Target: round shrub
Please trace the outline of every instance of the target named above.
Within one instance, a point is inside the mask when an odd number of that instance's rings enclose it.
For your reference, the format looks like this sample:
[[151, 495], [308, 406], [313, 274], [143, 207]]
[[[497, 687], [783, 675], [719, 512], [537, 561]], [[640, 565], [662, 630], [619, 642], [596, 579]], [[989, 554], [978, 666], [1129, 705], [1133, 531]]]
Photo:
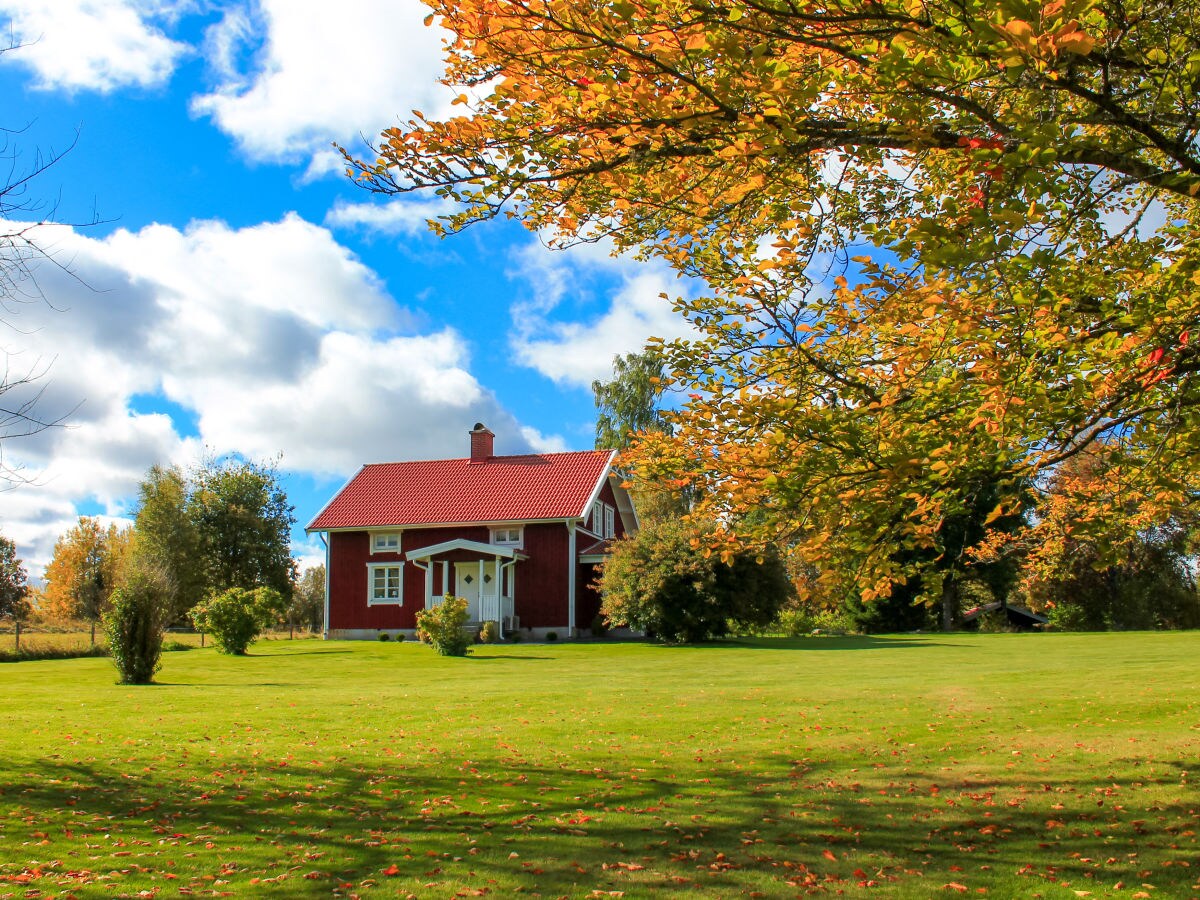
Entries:
[[245, 655], [246, 649], [285, 608], [285, 601], [278, 592], [269, 588], [262, 587], [252, 590], [232, 588], [217, 594], [211, 594], [193, 609], [191, 616], [197, 628], [212, 635], [219, 651], [231, 655]]
[[546, 632], [545, 639], [548, 642], [553, 642], [558, 640], [558, 636], [557, 632], [553, 631]]
[[447, 596], [441, 604], [434, 608], [417, 612], [417, 623], [421, 639], [435, 649], [439, 654], [449, 656], [467, 656], [472, 637], [465, 628], [469, 616], [466, 598]]
[[378, 640], [382, 642], [388, 642], [390, 639], [390, 635], [384, 631], [380, 631], [378, 634]]

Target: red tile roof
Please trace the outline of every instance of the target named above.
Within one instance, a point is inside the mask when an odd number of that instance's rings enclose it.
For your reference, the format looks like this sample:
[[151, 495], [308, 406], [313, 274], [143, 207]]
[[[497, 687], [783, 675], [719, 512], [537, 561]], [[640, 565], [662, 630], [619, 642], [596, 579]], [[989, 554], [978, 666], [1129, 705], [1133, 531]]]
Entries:
[[607, 471], [614, 452], [606, 450], [491, 457], [484, 463], [471, 463], [469, 459], [403, 462], [366, 465], [307, 526], [311, 530], [521, 521], [583, 517], [589, 500]]

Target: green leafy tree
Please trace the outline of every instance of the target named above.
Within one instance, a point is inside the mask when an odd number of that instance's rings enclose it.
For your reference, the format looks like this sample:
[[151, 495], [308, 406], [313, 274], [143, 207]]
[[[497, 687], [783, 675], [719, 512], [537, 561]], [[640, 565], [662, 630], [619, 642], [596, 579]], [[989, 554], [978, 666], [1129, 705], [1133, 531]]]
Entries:
[[612, 624], [641, 630], [654, 638], [670, 642], [698, 642], [726, 636], [731, 631], [762, 629], [774, 622], [784, 604], [795, 595], [780, 554], [771, 547], [759, 554], [743, 549], [732, 553], [726, 562], [706, 548], [707, 535], [683, 521], [670, 519], [650, 523], [635, 535], [617, 542], [601, 573], [599, 584], [602, 598], [602, 613]]
[[104, 615], [104, 626], [112, 659], [119, 673], [121, 684], [151, 684], [160, 664], [164, 629], [175, 592], [169, 574], [157, 557], [142, 554], [135, 550], [124, 571], [121, 583], [112, 594], [110, 605]]
[[[613, 357], [613, 377], [609, 381], [593, 380], [592, 388], [597, 414], [595, 448], [625, 451], [637, 436], [644, 433], [670, 431], [670, 426], [661, 408], [661, 401], [666, 383], [663, 356], [654, 350], [648, 349], [642, 352]], [[687, 512], [690, 502], [689, 495], [661, 479], [635, 478], [631, 472], [621, 468], [640, 522], [648, 522], [677, 517]]]
[[220, 652], [232, 655], [245, 655], [248, 646], [286, 610], [286, 602], [280, 593], [270, 588], [262, 587], [251, 590], [235, 587], [211, 594], [192, 610], [191, 617], [197, 628], [212, 635]]
[[290, 554], [290, 535], [295, 521], [293, 511], [281, 486], [274, 466], [236, 459], [208, 460], [194, 475], [187, 511], [196, 535], [204, 584], [208, 592], [221, 592], [234, 587], [250, 590], [259, 587], [270, 588], [284, 598], [291, 599], [295, 565]]
[[0, 618], [11, 618], [18, 621], [27, 613], [27, 603], [26, 599], [28, 592], [27, 573], [22, 561], [17, 555], [15, 542], [0, 534]]
[[306, 625], [309, 631], [316, 633], [322, 630], [324, 613], [326, 572], [324, 564], [306, 568], [296, 583], [291, 604], [288, 611], [289, 621]]
[[139, 487], [139, 505], [134, 524], [140, 554], [154, 558], [160, 567], [168, 573], [172, 592], [167, 614], [169, 622], [180, 621], [199, 602], [204, 593], [204, 567], [200, 561], [200, 541], [196, 524], [189, 514], [188, 504], [190, 489], [183, 472], [178, 468], [155, 465], [147, 473]]
[[622, 450], [629, 446], [632, 436], [645, 431], [670, 429], [659, 408], [665, 384], [664, 360], [660, 354], [652, 350], [613, 357], [613, 379], [606, 381], [598, 380], [592, 381], [592, 390], [597, 411], [595, 448]]

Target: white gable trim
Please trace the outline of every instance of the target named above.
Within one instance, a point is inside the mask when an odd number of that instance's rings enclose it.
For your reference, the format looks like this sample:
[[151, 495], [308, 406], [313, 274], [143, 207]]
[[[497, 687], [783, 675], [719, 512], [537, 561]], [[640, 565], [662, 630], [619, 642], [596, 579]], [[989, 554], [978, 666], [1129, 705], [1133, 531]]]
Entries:
[[455, 550], [464, 550], [476, 552], [482, 555], [514, 559], [525, 556], [516, 548], [480, 542], [463, 538], [459, 538], [433, 545], [408, 551], [405, 555], [408, 560], [427, 560], [436, 555]]
[[[305, 529], [305, 533], [309, 534], [313, 532], [312, 524], [316, 522], [337, 499], [345, 490], [350, 484], [367, 467], [364, 465], [353, 475], [349, 477], [338, 491], [333, 494], [331, 498], [310, 521], [308, 526]], [[326, 533], [337, 529], [319, 529], [317, 533], [325, 532]]]
[[585, 504], [576, 518], [581, 521], [585, 520], [601, 492], [610, 475], [613, 462], [616, 456], [616, 450], [610, 451], [608, 460]]
[[640, 530], [640, 523], [629, 492], [623, 486], [620, 479], [614, 475], [610, 475], [617, 507], [623, 523], [625, 534], [632, 534]]

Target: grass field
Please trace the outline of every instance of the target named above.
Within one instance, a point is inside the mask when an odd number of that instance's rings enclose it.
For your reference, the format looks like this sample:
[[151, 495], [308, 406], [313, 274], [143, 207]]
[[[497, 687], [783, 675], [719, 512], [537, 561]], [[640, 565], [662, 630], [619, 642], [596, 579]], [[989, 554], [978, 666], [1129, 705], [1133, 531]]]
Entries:
[[165, 655], [158, 686], [121, 688], [107, 659], [28, 662], [0, 666], [0, 898], [272, 894], [279, 897], [384, 896], [702, 897], [840, 895], [854, 897], [1200, 897], [1200, 633], [1082, 635], [970, 635], [772, 640], [694, 648], [612, 643], [494, 646], [465, 659], [443, 659], [419, 644], [265, 642], [244, 658], [220, 657], [210, 649]]

